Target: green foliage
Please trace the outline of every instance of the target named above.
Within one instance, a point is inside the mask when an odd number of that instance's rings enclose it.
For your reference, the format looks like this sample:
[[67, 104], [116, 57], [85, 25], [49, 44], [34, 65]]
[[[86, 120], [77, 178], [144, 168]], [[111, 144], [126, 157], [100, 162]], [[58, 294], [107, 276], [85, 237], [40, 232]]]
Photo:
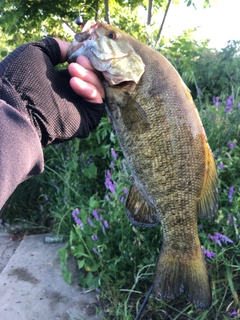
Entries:
[[239, 86], [240, 81], [239, 77], [240, 71], [240, 58], [239, 54], [240, 50], [240, 41], [229, 41], [227, 46], [219, 51], [209, 48], [209, 40], [199, 41], [194, 40], [194, 30], [185, 30], [183, 34], [173, 39], [167, 44], [161, 43], [162, 47], [158, 49], [164, 56], [166, 56], [178, 71], [187, 85], [189, 87], [194, 98], [197, 98], [198, 89], [201, 89], [204, 100], [210, 100], [214, 96], [220, 96], [225, 95], [225, 98], [231, 94], [235, 97], [238, 95], [240, 87]]
[[[93, 194], [86, 203], [81, 206], [76, 204], [69, 216], [74, 216], [74, 225], [70, 232], [70, 236], [66, 246], [59, 254], [63, 269], [63, 275], [68, 282], [72, 274], [66, 269], [66, 255], [73, 255], [77, 260], [81, 273], [79, 281], [81, 286], [98, 289], [101, 298], [108, 307], [105, 315], [107, 319], [133, 319], [140, 307], [142, 301], [150, 286], [153, 276], [155, 264], [161, 245], [162, 234], [161, 227], [147, 229], [135, 228], [129, 222], [126, 216], [123, 198], [126, 198], [130, 183], [129, 171], [125, 168], [126, 164], [123, 159], [117, 142], [113, 139], [114, 143], [108, 150], [111, 155], [105, 168], [104, 186], [102, 194]], [[203, 219], [199, 220], [199, 235], [203, 251], [206, 256], [208, 268], [211, 276], [213, 293], [213, 304], [209, 311], [197, 311], [183, 296], [167, 303], [158, 301], [152, 295], [143, 313], [143, 319], [157, 319], [166, 317], [188, 319], [229, 319], [239, 308], [238, 296], [240, 288], [239, 284], [240, 278], [239, 251], [240, 247], [239, 236], [240, 215], [239, 211], [240, 197], [240, 150], [239, 146], [240, 136], [239, 120], [240, 116], [239, 102], [230, 98], [231, 104], [226, 105], [224, 100], [219, 107], [212, 104], [204, 105], [200, 112], [212, 149], [215, 155], [219, 178], [219, 212], [213, 221]]]
[[[47, 147], [45, 151], [45, 173], [22, 184], [11, 197], [1, 213], [5, 222], [15, 219], [27, 220], [34, 225], [48, 227], [67, 239], [66, 247], [62, 248], [59, 253], [63, 276], [69, 284], [72, 280], [71, 273], [67, 267], [68, 258], [73, 256], [77, 261], [80, 272], [79, 285], [100, 291], [99, 296], [106, 306], [105, 313], [106, 319], [134, 319], [149, 288], [153, 278], [155, 264], [162, 242], [162, 232], [161, 227], [146, 229], [136, 228], [131, 225], [126, 216], [124, 202], [131, 183], [130, 175], [120, 149], [117, 139], [113, 134], [109, 122], [103, 117], [98, 128], [87, 139], [71, 141], [63, 144]], [[194, 31], [189, 31], [167, 43], [163, 38], [158, 49], [170, 60], [180, 73], [199, 103], [198, 107], [210, 144], [215, 156], [219, 177], [219, 212], [213, 221], [199, 220], [199, 236], [212, 281], [213, 295], [213, 303], [210, 310], [202, 311], [197, 310], [182, 296], [168, 303], [157, 301], [152, 295], [143, 313], [143, 319], [230, 319], [239, 311], [240, 273], [239, 257], [240, 193], [240, 146], [239, 71], [239, 42], [232, 42], [219, 52], [208, 48], [208, 40], [200, 42], [194, 41]], [[0, 3], [1, 21], [0, 53], [2, 58], [16, 45], [41, 37], [47, 34], [67, 39], [64, 24], [76, 29], [73, 22], [78, 15], [81, 5], [75, 0], [68, 2], [54, 2], [24, 0], [20, 2], [15, 1]], [[140, 19], [136, 6], [140, 1], [110, 1], [111, 18], [113, 23], [142, 41], [153, 45], [157, 32], [156, 28], [147, 35], [144, 21]], [[92, 8], [100, 11], [99, 18], [103, 17], [103, 3], [87, 1], [85, 7], [80, 10], [85, 20], [92, 18], [97, 14]], [[157, 6], [165, 5], [166, 1], [158, 1]], [[187, 6], [194, 3], [186, 0]], [[142, 3], [147, 9], [147, 2]], [[211, 97], [215, 97], [214, 104]]]

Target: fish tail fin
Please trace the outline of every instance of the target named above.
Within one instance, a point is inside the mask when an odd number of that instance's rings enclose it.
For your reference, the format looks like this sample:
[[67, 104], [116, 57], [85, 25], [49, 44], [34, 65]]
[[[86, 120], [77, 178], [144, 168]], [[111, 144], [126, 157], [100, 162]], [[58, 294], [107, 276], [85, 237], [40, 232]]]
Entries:
[[205, 261], [202, 252], [198, 252], [198, 257], [184, 259], [175, 254], [175, 255], [169, 250], [162, 250], [156, 265], [153, 287], [153, 292], [158, 299], [163, 300], [171, 300], [180, 295], [180, 294], [184, 294], [187, 298], [190, 301], [198, 308], [203, 309], [207, 309], [211, 306], [212, 298], [209, 276], [205, 265]]

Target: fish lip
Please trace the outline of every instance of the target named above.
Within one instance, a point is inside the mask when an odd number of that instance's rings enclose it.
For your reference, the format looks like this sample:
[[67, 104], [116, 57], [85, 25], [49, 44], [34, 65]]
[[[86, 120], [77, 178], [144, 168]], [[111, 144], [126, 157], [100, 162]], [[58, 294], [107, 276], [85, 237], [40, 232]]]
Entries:
[[99, 38], [99, 36], [96, 31], [98, 27], [98, 23], [91, 21], [88, 22], [90, 23], [86, 23], [82, 30], [83, 31], [79, 33], [74, 36], [74, 40], [73, 42], [68, 49], [67, 58], [68, 63], [75, 62], [79, 54], [79, 49], [81, 52], [81, 48], [85, 48], [89, 43], [90, 42], [95, 40]]

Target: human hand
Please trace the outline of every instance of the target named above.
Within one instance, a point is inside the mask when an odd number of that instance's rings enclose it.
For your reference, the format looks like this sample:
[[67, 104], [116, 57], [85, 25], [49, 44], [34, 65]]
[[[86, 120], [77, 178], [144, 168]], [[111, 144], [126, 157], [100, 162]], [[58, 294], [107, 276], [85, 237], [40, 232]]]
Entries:
[[[102, 103], [103, 99], [104, 99], [105, 95], [104, 89], [101, 80], [102, 80], [102, 76], [100, 72], [93, 68], [88, 58], [83, 56], [79, 56], [76, 61], [76, 63], [70, 63], [68, 69], [70, 76], [71, 74], [70, 84], [72, 88], [75, 92], [86, 100], [92, 103]], [[58, 39], [54, 39], [58, 42], [61, 52], [61, 62], [66, 62], [67, 53], [70, 43]]]
[[62, 41], [48, 37], [40, 41], [26, 44], [16, 49], [3, 60], [0, 64], [0, 99], [4, 100], [13, 107], [26, 114], [36, 129], [43, 146], [71, 139], [75, 137], [87, 137], [90, 131], [94, 130], [98, 124], [105, 109], [101, 99], [104, 98], [104, 91], [100, 80], [96, 75], [94, 70], [85, 58], [78, 60], [78, 63], [69, 64], [69, 72], [66, 70], [55, 71], [55, 66], [66, 59], [67, 50], [70, 44]]

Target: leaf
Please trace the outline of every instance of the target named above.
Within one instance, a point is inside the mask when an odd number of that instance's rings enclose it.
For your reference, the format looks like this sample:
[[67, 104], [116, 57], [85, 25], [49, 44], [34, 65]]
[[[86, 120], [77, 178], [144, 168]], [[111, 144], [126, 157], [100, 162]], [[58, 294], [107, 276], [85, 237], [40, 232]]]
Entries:
[[92, 272], [88, 272], [86, 279], [86, 285], [89, 287], [93, 286], [92, 285], [93, 280], [93, 276]]
[[68, 254], [67, 250], [64, 248], [60, 248], [58, 252], [58, 255], [60, 260], [60, 264], [61, 268], [65, 266], [67, 262]]
[[101, 264], [96, 264], [98, 263], [91, 265], [89, 266], [91, 271], [92, 272], [93, 272], [97, 271], [100, 265]]
[[85, 224], [87, 220], [88, 215], [86, 210], [82, 208], [81, 209], [80, 217], [83, 223]]
[[77, 264], [78, 262], [78, 268], [81, 269], [83, 268], [85, 261], [86, 260], [78, 260]]
[[85, 176], [91, 179], [95, 179], [97, 175], [97, 169], [96, 165], [92, 162], [88, 167], [83, 169], [83, 172], [84, 176]]
[[62, 270], [62, 275], [65, 281], [69, 284], [73, 283], [72, 282], [72, 273], [68, 270], [66, 266], [64, 266]]
[[94, 195], [90, 198], [89, 203], [89, 207], [90, 205], [91, 209], [95, 209], [100, 207], [100, 205], [99, 200], [98, 202], [95, 198], [95, 195]]
[[1, 51], [0, 54], [3, 59], [6, 55], [7, 57], [8, 51], [4, 50], [5, 51]]
[[75, 234], [73, 230], [71, 230], [70, 233], [69, 240], [69, 244], [72, 245], [73, 241], [74, 237], [75, 239]]

